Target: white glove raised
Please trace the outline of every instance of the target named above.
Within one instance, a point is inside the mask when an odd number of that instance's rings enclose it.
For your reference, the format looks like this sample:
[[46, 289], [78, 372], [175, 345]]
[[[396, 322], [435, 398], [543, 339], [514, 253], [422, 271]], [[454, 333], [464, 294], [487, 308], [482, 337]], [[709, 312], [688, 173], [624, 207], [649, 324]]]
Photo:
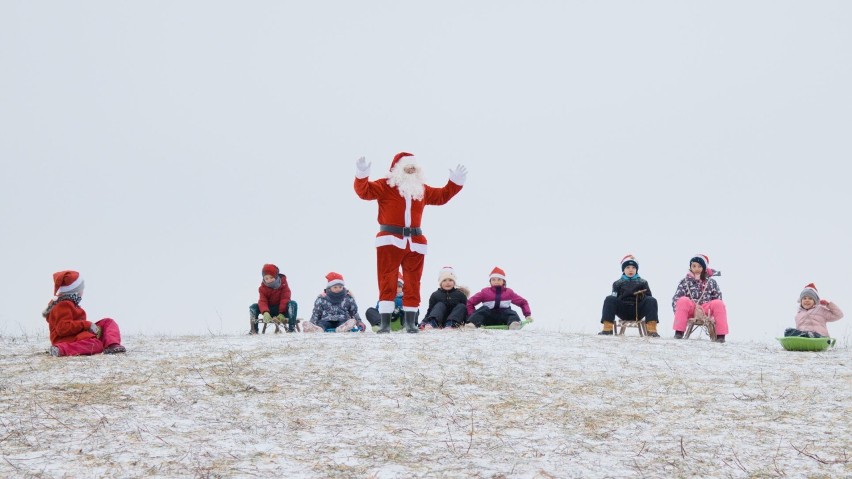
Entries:
[[463, 165], [459, 164], [455, 170], [450, 169], [450, 181], [462, 186], [465, 182], [467, 174], [467, 169]]
[[356, 162], [356, 178], [364, 178], [369, 177], [370, 173], [371, 164], [366, 161], [365, 157], [361, 156]]

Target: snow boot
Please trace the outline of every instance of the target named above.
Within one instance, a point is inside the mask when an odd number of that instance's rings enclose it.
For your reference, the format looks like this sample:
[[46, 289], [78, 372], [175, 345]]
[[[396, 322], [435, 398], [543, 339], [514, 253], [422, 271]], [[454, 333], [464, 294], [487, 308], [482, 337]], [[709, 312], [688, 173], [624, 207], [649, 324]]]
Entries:
[[404, 311], [404, 319], [403, 317], [404, 324], [404, 328], [407, 333], [417, 333], [420, 331], [416, 325], [416, 319], [417, 311]]
[[390, 333], [391, 313], [380, 313], [380, 327], [377, 331], [377, 333]]
[[520, 330], [521, 328], [522, 327], [520, 322], [518, 321], [513, 321], [508, 325], [508, 329], [511, 330]]
[[682, 331], [675, 331], [674, 339], [683, 339], [684, 335], [684, 332]]
[[717, 335], [716, 342], [721, 343], [725, 343], [725, 335]]
[[126, 348], [123, 346], [119, 344], [114, 344], [110, 346], [109, 346], [103, 350], [103, 354], [115, 354], [122, 353], [126, 352]]
[[661, 336], [657, 333], [657, 321], [648, 321], [650, 322], [646, 322], [646, 325], [648, 336], [657, 338]]
[[605, 321], [601, 324], [603, 324], [603, 330], [598, 333], [598, 335], [613, 335], [614, 327], [614, 323], [609, 321]]

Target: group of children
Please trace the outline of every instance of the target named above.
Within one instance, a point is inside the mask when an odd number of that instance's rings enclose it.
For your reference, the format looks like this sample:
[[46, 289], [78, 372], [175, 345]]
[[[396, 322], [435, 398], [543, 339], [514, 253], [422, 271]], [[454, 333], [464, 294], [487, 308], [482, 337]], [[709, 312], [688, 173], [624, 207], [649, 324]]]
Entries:
[[[696, 315], [699, 308], [701, 315], [715, 319], [716, 342], [724, 343], [729, 331], [726, 308], [718, 283], [712, 278], [720, 274], [708, 267], [710, 258], [703, 254], [697, 254], [689, 260], [689, 271], [679, 283], [672, 299], [674, 338], [683, 339], [688, 320]], [[626, 255], [621, 261], [622, 276], [612, 284], [612, 293], [604, 299], [601, 321], [603, 328], [599, 335], [613, 335], [616, 316], [624, 320], [644, 320], [649, 337], [659, 337], [657, 330], [658, 318], [657, 301], [652, 295], [648, 282], [638, 275], [639, 264], [633, 255]], [[844, 315], [838, 306], [826, 300], [820, 300], [815, 286], [811, 282], [799, 295], [799, 310], [795, 318], [796, 327], [785, 330], [785, 336], [828, 337], [826, 323], [841, 319]]]
[[[511, 329], [519, 329], [522, 321], [511, 305], [519, 306], [527, 322], [533, 320], [528, 302], [521, 296], [506, 286], [506, 274], [501, 268], [495, 266], [489, 277], [490, 286], [471, 296], [467, 288], [457, 285], [457, 277], [452, 267], [444, 267], [439, 271], [438, 280], [439, 288], [431, 295], [425, 316], [418, 326], [418, 330], [472, 328], [494, 325], [503, 325]], [[326, 287], [315, 300], [310, 320], [301, 325], [302, 332], [365, 332], [367, 327], [360, 317], [355, 299], [346, 288], [343, 276], [335, 272], [326, 274]], [[257, 323], [261, 321], [276, 323], [276, 332], [280, 332], [277, 325], [287, 320], [291, 326], [295, 320], [295, 313], [283, 315], [278, 311], [287, 311], [287, 304], [293, 304], [285, 276], [279, 273], [277, 267], [268, 263], [262, 270], [263, 279], [258, 291], [260, 300], [250, 306], [251, 334], [258, 334]], [[391, 326], [393, 330], [401, 330], [403, 277], [400, 273]], [[377, 306], [366, 309], [365, 315], [370, 326], [377, 326], [380, 320]], [[289, 326], [287, 331], [294, 331], [295, 327]], [[274, 311], [273, 305], [279, 305]]]
[[[439, 270], [437, 290], [431, 294], [425, 316], [419, 325], [419, 330], [470, 328], [499, 325], [518, 330], [523, 324], [513, 305], [520, 309], [526, 321], [533, 321], [528, 301], [507, 286], [506, 273], [497, 266], [489, 274], [489, 286], [472, 295], [467, 288], [458, 285], [455, 272], [450, 266]], [[83, 298], [84, 282], [79, 272], [67, 270], [54, 273], [54, 296], [42, 314], [49, 326], [51, 346], [48, 352], [54, 356], [65, 356], [125, 353], [117, 323], [109, 317], [95, 322], [88, 321], [85, 312], [79, 305]], [[674, 337], [682, 340], [688, 319], [695, 316], [698, 309], [706, 316], [714, 318], [718, 342], [724, 342], [729, 330], [726, 309], [719, 286], [713, 277], [720, 274], [708, 267], [710, 258], [698, 253], [690, 259], [688, 273], [679, 283], [672, 299]], [[649, 337], [658, 337], [658, 306], [647, 281], [640, 277], [638, 260], [632, 255], [627, 255], [621, 261], [622, 276], [612, 284], [612, 293], [604, 299], [601, 321], [603, 328], [599, 335], [613, 335], [616, 317], [626, 320], [644, 320]], [[341, 274], [332, 271], [326, 275], [326, 286], [315, 300], [310, 320], [301, 326], [303, 332], [362, 332], [368, 329], [360, 317], [357, 305]], [[259, 322], [274, 324], [277, 332], [284, 323], [290, 333], [298, 326], [296, 302], [292, 300], [286, 276], [273, 263], [262, 266], [258, 302], [250, 306], [250, 334], [257, 334]], [[816, 286], [812, 283], [807, 285], [799, 295], [799, 309], [795, 317], [795, 327], [785, 330], [785, 336], [828, 337], [827, 323], [841, 319], [844, 315], [837, 305], [819, 297]], [[400, 274], [394, 316], [398, 331], [402, 310], [402, 275]], [[371, 327], [380, 323], [377, 308], [368, 308], [365, 314]]]

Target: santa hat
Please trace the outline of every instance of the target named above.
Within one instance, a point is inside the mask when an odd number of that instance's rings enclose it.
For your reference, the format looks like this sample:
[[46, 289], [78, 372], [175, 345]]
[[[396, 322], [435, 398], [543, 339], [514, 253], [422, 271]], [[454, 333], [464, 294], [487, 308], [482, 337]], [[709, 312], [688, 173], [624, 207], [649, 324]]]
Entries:
[[398, 286], [404, 285], [404, 279], [402, 273], [403, 272], [398, 272]]
[[262, 276], [270, 275], [278, 277], [279, 273], [279, 269], [276, 265], [272, 264], [265, 264], [262, 269]]
[[621, 259], [621, 267], [622, 273], [626, 267], [631, 265], [635, 267], [638, 273], [639, 266], [636, 258], [632, 254], [628, 254]]
[[699, 263], [706, 272], [709, 264], [709, 256], [702, 254], [695, 254], [690, 260], [690, 266], [694, 262]]
[[82, 292], [84, 285], [83, 277], [77, 271], [65, 270], [53, 274], [54, 286], [54, 295], [57, 295]]
[[805, 287], [800, 294], [799, 301], [801, 301], [805, 296], [812, 298], [815, 302], [819, 302], [820, 300], [817, 289], [813, 282], [805, 286]]
[[402, 158], [411, 156], [411, 157], [415, 156], [413, 154], [406, 152], [400, 152], [394, 156], [392, 163], [391, 163], [389, 171], [393, 171], [394, 168], [397, 164]]
[[439, 287], [445, 279], [450, 279], [457, 283], [457, 278], [453, 268], [449, 266], [444, 266], [439, 272]]
[[335, 272], [331, 272], [326, 275], [327, 283], [326, 289], [336, 285], [341, 285], [341, 286], [345, 285], [343, 276], [340, 274]]
[[506, 281], [506, 275], [504, 271], [500, 268], [498, 267], [494, 267], [490, 274], [489, 279], [496, 278], [502, 279], [502, 280]]

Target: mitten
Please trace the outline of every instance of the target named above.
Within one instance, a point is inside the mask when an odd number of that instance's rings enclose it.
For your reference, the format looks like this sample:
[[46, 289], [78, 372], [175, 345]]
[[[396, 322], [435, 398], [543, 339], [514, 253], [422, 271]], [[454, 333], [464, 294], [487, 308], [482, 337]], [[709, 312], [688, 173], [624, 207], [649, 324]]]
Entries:
[[269, 312], [265, 312], [262, 314], [264, 322], [271, 322], [272, 320], [271, 314]]
[[278, 316], [277, 314], [276, 321], [279, 323], [285, 323], [287, 319], [285, 315], [283, 314], [279, 314]]
[[827, 306], [830, 302], [830, 301], [825, 299], [821, 299], [820, 302], [821, 305]]
[[91, 327], [90, 325], [89, 331], [96, 335], [96, 337], [100, 338], [101, 336], [102, 331], [100, 327], [95, 323], [91, 323]]
[[458, 165], [455, 170], [450, 169], [450, 181], [459, 185], [463, 185], [466, 179], [467, 173], [467, 169], [462, 165]]

